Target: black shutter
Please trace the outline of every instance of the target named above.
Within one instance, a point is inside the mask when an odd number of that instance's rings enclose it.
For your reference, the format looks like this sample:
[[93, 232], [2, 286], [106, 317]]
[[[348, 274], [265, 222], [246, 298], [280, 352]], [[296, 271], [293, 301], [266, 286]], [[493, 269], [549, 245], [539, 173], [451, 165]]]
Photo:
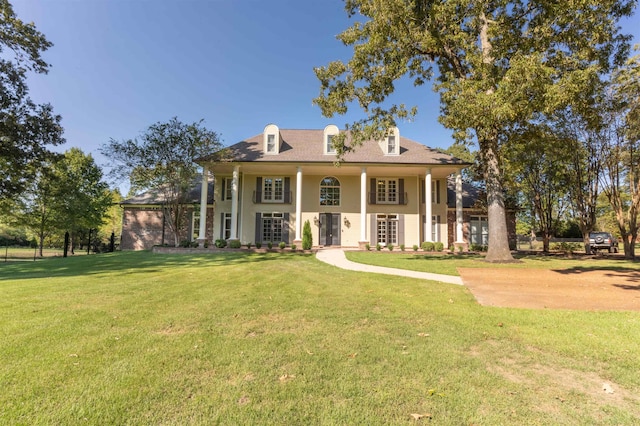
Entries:
[[436, 190], [436, 204], [440, 204], [440, 182], [438, 179], [436, 182], [435, 180]]
[[404, 245], [405, 243], [405, 216], [406, 215], [402, 214], [398, 216], [398, 244], [400, 245]]
[[263, 224], [261, 213], [256, 213], [255, 224], [255, 243], [262, 242], [262, 233], [263, 235], [262, 228], [262, 222]]
[[220, 216], [221, 216], [220, 231], [220, 239], [224, 239], [225, 238], [224, 231], [225, 217], [225, 213], [221, 213]]
[[404, 205], [405, 203], [404, 183], [404, 179], [399, 179], [398, 182], [398, 187], [399, 193], [398, 200], [400, 205]]
[[285, 176], [284, 181], [284, 203], [286, 204], [290, 204], [291, 202], [290, 183], [290, 178]]
[[371, 177], [370, 182], [370, 192], [369, 203], [372, 204], [376, 204], [377, 195], [376, 190], [376, 179]]
[[371, 217], [370, 238], [370, 246], [374, 247], [377, 243], [377, 230], [376, 215], [371, 213], [370, 217]]
[[283, 240], [285, 243], [289, 243], [289, 235], [290, 231], [289, 222], [289, 218], [290, 214], [288, 213], [284, 213], [283, 227], [282, 232], [282, 236]]
[[257, 177], [256, 182], [256, 191], [255, 202], [257, 203], [261, 203], [262, 201], [262, 177]]
[[420, 182], [420, 202], [421, 204], [425, 204], [425, 180], [421, 179]]

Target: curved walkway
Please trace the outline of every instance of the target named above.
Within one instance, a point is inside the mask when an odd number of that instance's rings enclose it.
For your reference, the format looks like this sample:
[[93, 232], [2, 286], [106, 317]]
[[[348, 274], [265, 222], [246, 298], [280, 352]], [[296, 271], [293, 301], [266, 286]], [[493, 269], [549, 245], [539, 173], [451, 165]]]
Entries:
[[329, 248], [325, 249], [319, 249], [316, 254], [317, 259], [340, 268], [357, 271], [409, 277], [414, 278], [443, 282], [452, 284], [463, 285], [462, 279], [458, 276], [454, 276], [438, 274], [408, 270], [361, 264], [347, 260], [343, 250], [339, 248]]

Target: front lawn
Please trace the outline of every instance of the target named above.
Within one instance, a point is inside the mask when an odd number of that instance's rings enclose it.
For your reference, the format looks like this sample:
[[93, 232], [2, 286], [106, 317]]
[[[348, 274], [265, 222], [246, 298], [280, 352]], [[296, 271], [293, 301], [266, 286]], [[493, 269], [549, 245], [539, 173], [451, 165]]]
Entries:
[[484, 256], [479, 254], [461, 254], [409, 252], [367, 251], [345, 251], [347, 259], [355, 262], [372, 265], [458, 276], [457, 268], [511, 268], [534, 269], [548, 269], [561, 270], [578, 269], [585, 270], [590, 269], [621, 270], [640, 270], [640, 263], [626, 260], [620, 256], [615, 257], [609, 256], [584, 256], [584, 255], [569, 257], [562, 255], [516, 255], [515, 258], [521, 262], [501, 264], [497, 263], [488, 264], [483, 261]]
[[148, 252], [128, 252], [0, 265], [0, 387], [0, 424], [306, 424], [361, 424], [372, 425], [405, 424], [634, 424], [640, 416], [640, 377], [637, 373], [637, 355], [640, 350], [640, 318], [637, 313], [608, 312], [541, 311], [480, 307], [464, 287], [420, 280], [340, 270], [303, 254], [220, 252], [197, 255], [155, 255]]

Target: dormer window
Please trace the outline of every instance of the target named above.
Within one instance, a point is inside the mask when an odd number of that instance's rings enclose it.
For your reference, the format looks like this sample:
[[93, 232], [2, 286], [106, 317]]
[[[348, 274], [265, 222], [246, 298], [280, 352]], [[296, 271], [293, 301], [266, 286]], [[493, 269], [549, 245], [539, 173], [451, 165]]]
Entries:
[[396, 140], [394, 135], [392, 135], [388, 137], [387, 144], [387, 153], [390, 154], [395, 154], [397, 151]]
[[271, 134], [267, 135], [267, 152], [270, 153], [275, 153], [276, 151], [275, 135], [274, 134]]
[[388, 134], [385, 139], [381, 140], [378, 144], [385, 155], [400, 155], [400, 137], [399, 128], [395, 127], [390, 129]]
[[337, 126], [333, 125], [329, 125], [325, 127], [323, 134], [323, 154], [329, 154], [336, 155], [336, 149], [333, 143], [334, 137], [339, 134], [339, 130]]
[[279, 154], [280, 148], [281, 138], [279, 128], [274, 124], [270, 124], [265, 127], [263, 134], [263, 139], [264, 143], [263, 148], [265, 154], [275, 155]]
[[333, 135], [327, 135], [326, 150], [327, 153], [334, 154], [336, 153], [336, 150], [332, 143]]

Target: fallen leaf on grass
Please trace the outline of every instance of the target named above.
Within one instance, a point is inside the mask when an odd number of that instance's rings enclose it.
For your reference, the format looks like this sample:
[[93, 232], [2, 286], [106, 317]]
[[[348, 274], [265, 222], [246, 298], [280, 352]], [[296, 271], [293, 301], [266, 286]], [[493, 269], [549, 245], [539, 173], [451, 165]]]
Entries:
[[428, 337], [431, 335], [428, 333], [420, 332], [422, 333], [418, 333], [418, 336], [423, 337]]
[[243, 397], [239, 398], [238, 403], [240, 405], [244, 405], [250, 402], [250, 400], [248, 396], [241, 396]]
[[411, 416], [415, 421], [419, 420], [423, 418], [427, 418], [429, 419], [432, 417], [431, 414], [422, 414], [412, 413]]
[[357, 355], [357, 353], [351, 353], [353, 354], [349, 354], [348, 357], [348, 358], [352, 358], [352, 359], [356, 357]]
[[279, 379], [280, 382], [286, 382], [291, 380], [295, 378], [296, 377], [295, 375], [285, 374], [279, 377]]
[[614, 392], [614, 391], [610, 384], [606, 383], [603, 383], [603, 391], [608, 394], [613, 394]]

